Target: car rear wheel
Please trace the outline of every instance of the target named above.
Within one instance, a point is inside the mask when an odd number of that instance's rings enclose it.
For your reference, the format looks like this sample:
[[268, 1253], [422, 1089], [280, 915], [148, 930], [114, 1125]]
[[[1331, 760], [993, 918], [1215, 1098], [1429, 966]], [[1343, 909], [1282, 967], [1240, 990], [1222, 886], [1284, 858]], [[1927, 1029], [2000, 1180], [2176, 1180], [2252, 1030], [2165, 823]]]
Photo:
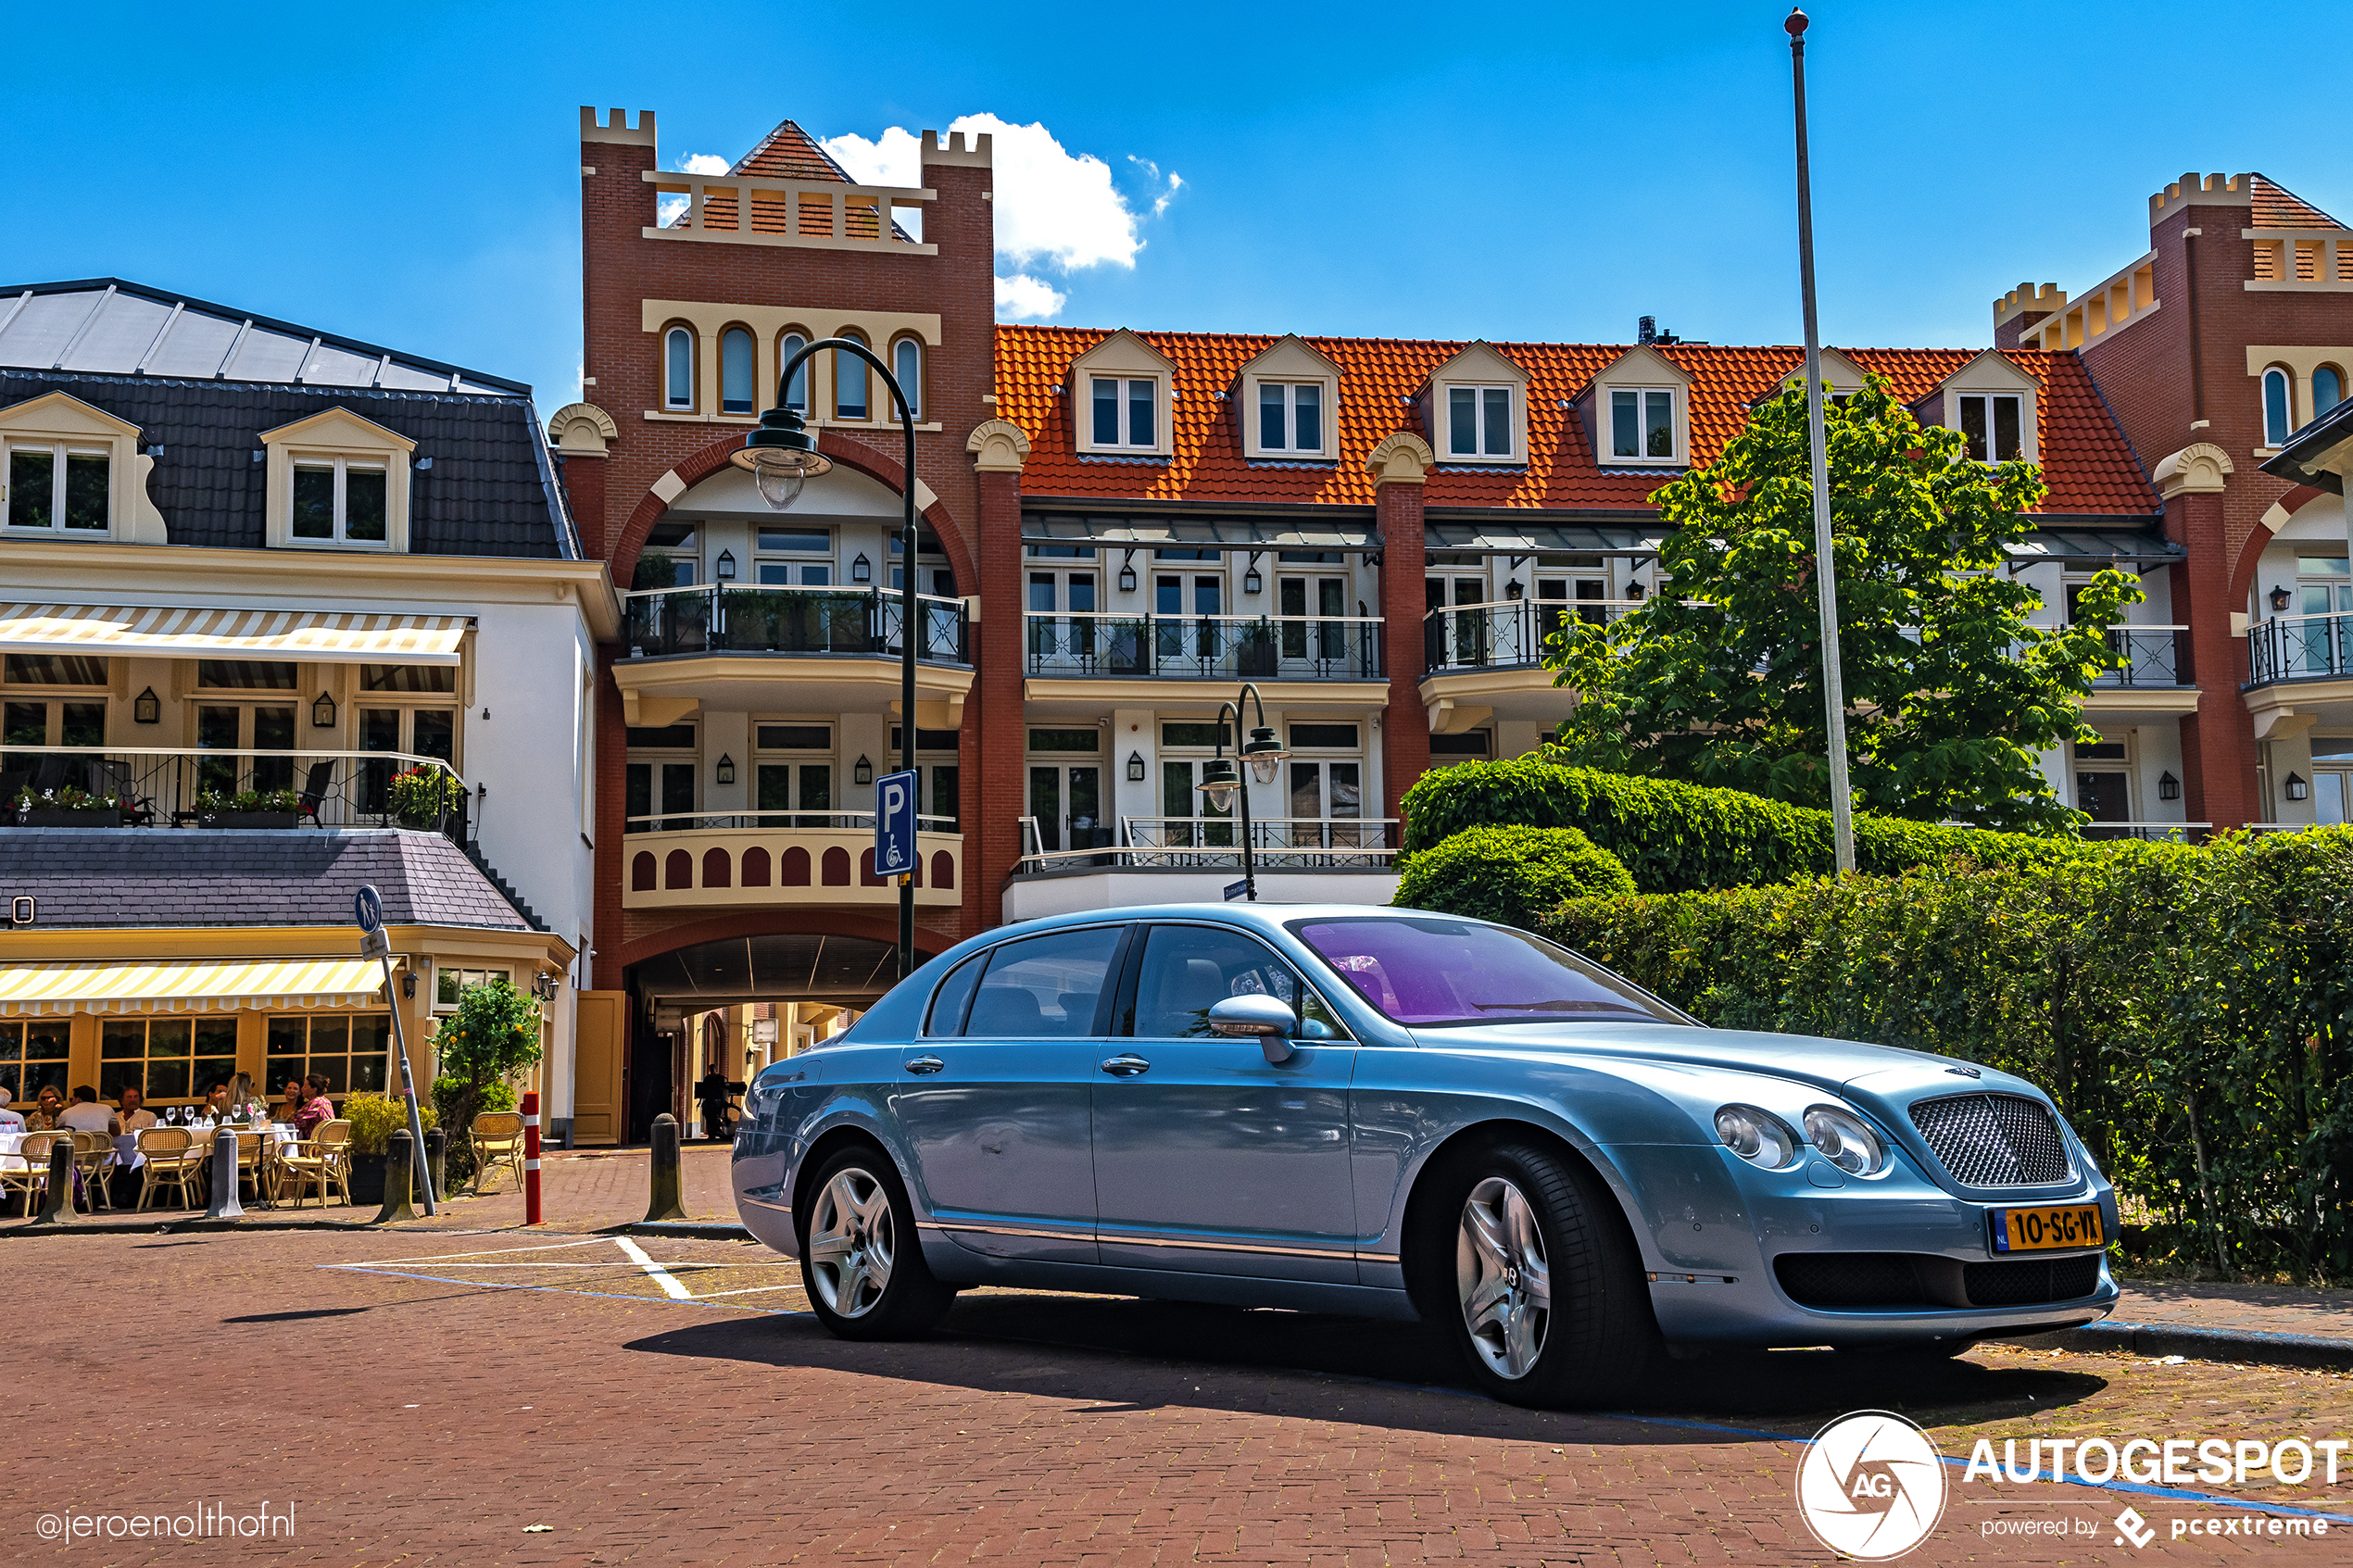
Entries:
[[1459, 1350], [1473, 1378], [1485, 1392], [1506, 1402], [1543, 1408], [1602, 1405], [1622, 1400], [1638, 1386], [1659, 1337], [1634, 1249], [1605, 1187], [1571, 1158], [1538, 1146], [1514, 1143], [1473, 1151], [1437, 1174], [1439, 1185], [1423, 1214], [1413, 1260], [1417, 1304]]
[[845, 1148], [825, 1163], [812, 1187], [812, 1197], [800, 1228], [802, 1273], [812, 1309], [830, 1333], [849, 1339], [876, 1340], [921, 1336], [936, 1324], [952, 1302], [954, 1291], [934, 1279], [922, 1255], [910, 1202], [893, 1164], [876, 1148], [862, 1146]]

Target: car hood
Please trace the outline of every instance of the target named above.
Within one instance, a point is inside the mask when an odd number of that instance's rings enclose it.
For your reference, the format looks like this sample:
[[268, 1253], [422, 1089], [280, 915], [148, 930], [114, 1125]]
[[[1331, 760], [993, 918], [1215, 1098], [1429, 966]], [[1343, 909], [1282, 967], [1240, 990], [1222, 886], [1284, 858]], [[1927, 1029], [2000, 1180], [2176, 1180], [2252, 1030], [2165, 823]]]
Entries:
[[[1861, 1092], [1873, 1098], [1905, 1099], [1931, 1087], [1949, 1092], [1994, 1087], [2043, 1098], [2033, 1085], [2003, 1073], [1949, 1057], [1858, 1041], [1786, 1034], [1642, 1023], [1562, 1023], [1415, 1030], [1416, 1043], [1421, 1047], [1549, 1059], [1597, 1068], [1616, 1060], [1765, 1074], [1807, 1084], [1831, 1093]], [[1977, 1068], [1977, 1077], [1951, 1071], [1964, 1066]]]

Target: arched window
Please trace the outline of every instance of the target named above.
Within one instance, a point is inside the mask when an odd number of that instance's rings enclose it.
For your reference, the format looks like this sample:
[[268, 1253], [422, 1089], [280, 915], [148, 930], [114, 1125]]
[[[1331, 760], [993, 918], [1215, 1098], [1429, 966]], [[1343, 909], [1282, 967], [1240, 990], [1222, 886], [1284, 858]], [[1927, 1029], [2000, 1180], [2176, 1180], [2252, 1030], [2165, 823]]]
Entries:
[[695, 403], [693, 382], [694, 357], [693, 335], [689, 330], [682, 326], [671, 328], [665, 335], [665, 408], [672, 410], [690, 410]]
[[2291, 391], [2288, 374], [2284, 369], [2273, 367], [2265, 370], [2262, 380], [2265, 436], [2265, 445], [2277, 447], [2285, 444], [2294, 427], [2291, 416]]
[[902, 390], [911, 421], [922, 419], [922, 346], [918, 340], [909, 337], [900, 339], [894, 346], [892, 360], [894, 375]]
[[[871, 418], [868, 369], [864, 360], [846, 352], [837, 351], [831, 356], [834, 361], [835, 419], [862, 420]], [[844, 332], [843, 337], [856, 337], [854, 333]]]
[[722, 335], [721, 351], [722, 413], [749, 415], [754, 411], [755, 352], [754, 340], [750, 332], [741, 328], [730, 328]]
[[[808, 366], [805, 362], [793, 371], [785, 392], [785, 406], [805, 416], [808, 412]], [[795, 332], [786, 333], [779, 345], [779, 366], [806, 347], [809, 340], [804, 334]]]
[[2342, 374], [2335, 367], [2322, 366], [2316, 370], [2313, 376], [2313, 414], [2315, 418], [2330, 410], [2342, 401], [2344, 394]]

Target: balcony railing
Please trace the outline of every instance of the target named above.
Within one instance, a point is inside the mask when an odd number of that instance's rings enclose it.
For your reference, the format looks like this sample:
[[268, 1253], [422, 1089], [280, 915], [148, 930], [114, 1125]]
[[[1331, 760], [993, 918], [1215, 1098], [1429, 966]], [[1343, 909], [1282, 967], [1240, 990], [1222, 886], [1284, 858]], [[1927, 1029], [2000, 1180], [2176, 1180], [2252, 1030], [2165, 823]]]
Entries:
[[[870, 813], [680, 813], [660, 818], [632, 818], [623, 846], [623, 908], [645, 909], [820, 904], [890, 905], [899, 898], [896, 881], [875, 872], [875, 838]], [[927, 816], [920, 819], [913, 884], [917, 904], [939, 908], [961, 903], [963, 836], [934, 828], [950, 820]]]
[[2186, 625], [2120, 625], [2109, 628], [2106, 640], [2117, 665], [2095, 677], [2094, 685], [2100, 688], [2178, 687], [2195, 685]]
[[[873, 812], [848, 812], [758, 810], [729, 812], [672, 812], [626, 817], [624, 833], [669, 832], [791, 828], [874, 832], [875, 821]], [[917, 820], [919, 833], [958, 832], [958, 819], [920, 813]]]
[[2095, 841], [2125, 839], [2203, 843], [2211, 835], [2212, 823], [2207, 822], [2095, 822], [2083, 824], [2081, 830], [2083, 839]]
[[[623, 641], [632, 658], [725, 652], [753, 652], [806, 655], [900, 655], [903, 595], [899, 590], [724, 584], [631, 592], [623, 597]], [[961, 664], [971, 663], [966, 610], [963, 600], [918, 595], [919, 659]]]
[[[1239, 869], [1241, 864], [1239, 823], [1230, 818], [1121, 817], [1115, 838], [1100, 846], [1062, 848], [1046, 848], [1037, 817], [1020, 818], [1021, 850], [1014, 873], [1078, 869]], [[1256, 868], [1261, 871], [1389, 870], [1398, 855], [1399, 821], [1380, 818], [1252, 818], [1251, 840]]]
[[1378, 679], [1383, 672], [1378, 617], [1189, 617], [1080, 612], [1030, 613], [1026, 616], [1026, 671], [1031, 675], [1216, 680], [1278, 679]]
[[1431, 671], [1534, 665], [1542, 663], [1546, 642], [1571, 620], [1600, 627], [1623, 616], [1642, 602], [1625, 600], [1519, 600], [1446, 608], [1428, 612], [1424, 620], [1425, 666]]
[[2274, 617], [2253, 625], [2248, 632], [2250, 685], [2257, 686], [2286, 681], [2346, 676], [2353, 668], [2353, 614], [2336, 614]]
[[383, 751], [235, 751], [204, 748], [46, 747], [9, 746], [0, 753], [0, 825], [177, 827], [255, 826], [404, 827], [439, 832], [462, 842], [466, 835], [467, 791], [448, 764], [437, 759]]

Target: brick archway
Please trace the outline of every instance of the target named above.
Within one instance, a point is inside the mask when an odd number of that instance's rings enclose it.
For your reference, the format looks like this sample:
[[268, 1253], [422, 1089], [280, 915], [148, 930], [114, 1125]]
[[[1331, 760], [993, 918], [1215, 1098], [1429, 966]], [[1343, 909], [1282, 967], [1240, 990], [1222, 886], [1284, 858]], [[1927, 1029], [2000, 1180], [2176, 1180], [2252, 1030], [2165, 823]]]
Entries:
[[[858, 937], [895, 947], [898, 940], [897, 919], [831, 910], [821, 911], [788, 909], [736, 911], [656, 932], [623, 945], [616, 962], [623, 970], [671, 953], [713, 942], [763, 935], [813, 935]], [[918, 963], [945, 950], [963, 938], [929, 930], [919, 922], [913, 935]]]
[[[830, 427], [818, 433], [818, 449], [823, 455], [898, 492], [902, 484], [902, 466], [866, 444]], [[649, 490], [638, 502], [614, 543], [609, 560], [611, 578], [618, 586], [633, 579], [635, 562], [652, 529], [667, 511], [670, 505]], [[944, 502], [937, 498], [918, 514], [937, 532], [962, 593], [978, 593], [976, 559], [971, 542]], [[740, 435], [719, 438], [673, 466], [670, 472], [688, 489], [728, 465], [731, 455], [743, 445]]]
[[[2244, 606], [2254, 590], [2256, 575], [2261, 555], [2278, 535], [2259, 525], [2242, 545], [2232, 576], [2229, 603], [2233, 606]], [[2313, 486], [2298, 485], [2283, 495], [2276, 503], [2289, 518], [2311, 502], [2324, 496], [2326, 493]]]

